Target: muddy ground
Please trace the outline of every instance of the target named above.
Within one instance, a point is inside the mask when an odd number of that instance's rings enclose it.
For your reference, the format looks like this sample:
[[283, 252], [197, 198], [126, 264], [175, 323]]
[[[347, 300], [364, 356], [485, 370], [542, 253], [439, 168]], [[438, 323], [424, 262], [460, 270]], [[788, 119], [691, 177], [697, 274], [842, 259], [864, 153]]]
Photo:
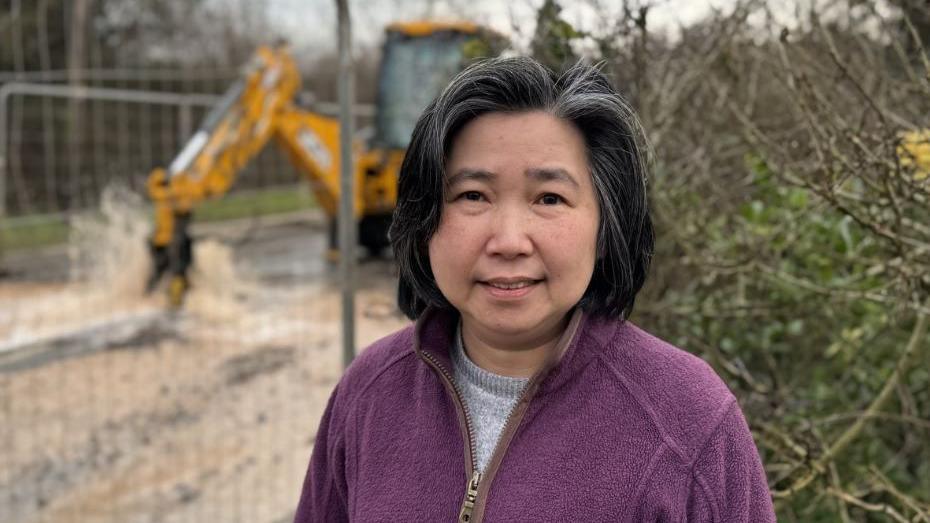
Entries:
[[[269, 523], [291, 520], [320, 416], [341, 371], [340, 324], [340, 292], [335, 271], [323, 261], [324, 229], [319, 215], [306, 214], [199, 229], [195, 285], [182, 311], [168, 312], [162, 294], [144, 296], [145, 251], [137, 245], [139, 230], [118, 226], [117, 239], [91, 235], [90, 245], [7, 255], [0, 262], [8, 274], [0, 281], [0, 519], [7, 523], [62, 522], [196, 522], [217, 521]], [[394, 275], [390, 261], [362, 262], [357, 275], [357, 342], [361, 347], [407, 323], [394, 309]], [[102, 235], [113, 236], [112, 223]]]

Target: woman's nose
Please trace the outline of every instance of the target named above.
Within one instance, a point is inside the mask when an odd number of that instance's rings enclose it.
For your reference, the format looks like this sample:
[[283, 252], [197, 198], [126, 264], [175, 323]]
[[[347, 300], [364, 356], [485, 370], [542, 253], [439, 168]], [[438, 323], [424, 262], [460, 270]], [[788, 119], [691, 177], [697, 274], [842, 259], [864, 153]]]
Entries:
[[532, 254], [534, 247], [530, 230], [532, 223], [528, 216], [518, 210], [508, 209], [502, 209], [496, 213], [496, 219], [492, 221], [490, 235], [486, 247], [488, 254], [509, 258]]

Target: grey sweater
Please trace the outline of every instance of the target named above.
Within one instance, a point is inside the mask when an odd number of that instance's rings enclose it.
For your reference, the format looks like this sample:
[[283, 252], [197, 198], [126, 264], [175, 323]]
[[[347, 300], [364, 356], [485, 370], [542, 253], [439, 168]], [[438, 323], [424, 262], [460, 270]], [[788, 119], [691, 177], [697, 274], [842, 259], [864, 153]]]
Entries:
[[465, 353], [461, 335], [461, 324], [459, 324], [451, 357], [455, 381], [471, 418], [478, 470], [484, 471], [508, 417], [529, 380], [525, 378], [516, 378], [494, 374], [479, 367]]

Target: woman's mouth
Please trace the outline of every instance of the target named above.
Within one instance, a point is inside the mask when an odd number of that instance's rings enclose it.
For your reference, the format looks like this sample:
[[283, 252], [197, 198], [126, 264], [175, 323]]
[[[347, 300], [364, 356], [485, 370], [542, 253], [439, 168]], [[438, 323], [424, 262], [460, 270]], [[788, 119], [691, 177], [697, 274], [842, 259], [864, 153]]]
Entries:
[[532, 291], [541, 280], [529, 279], [495, 279], [481, 282], [479, 283], [488, 291], [491, 296], [498, 298], [520, 298]]
[[528, 280], [527, 280], [527, 281], [518, 282], [514, 283], [502, 283], [488, 282], [488, 284], [496, 288], [510, 290], [526, 287], [536, 282]]

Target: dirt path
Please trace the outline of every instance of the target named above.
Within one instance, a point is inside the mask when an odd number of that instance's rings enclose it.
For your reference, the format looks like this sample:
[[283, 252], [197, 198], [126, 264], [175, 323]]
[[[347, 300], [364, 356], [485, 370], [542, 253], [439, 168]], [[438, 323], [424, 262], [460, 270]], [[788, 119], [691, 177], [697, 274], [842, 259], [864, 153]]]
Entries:
[[[198, 263], [210, 263], [211, 275], [201, 275], [183, 313], [165, 314], [160, 297], [144, 297], [114, 283], [105, 291], [83, 284], [23, 278], [0, 284], [0, 345], [20, 343], [16, 349], [0, 356], [0, 508], [0, 521], [12, 523], [53, 522], [151, 522], [234, 521], [268, 523], [288, 520], [295, 506], [320, 414], [341, 372], [339, 289], [322, 259], [322, 230], [280, 223], [229, 250], [218, 245], [198, 253]], [[394, 281], [389, 262], [363, 264], [358, 273], [357, 340], [361, 347], [407, 323], [393, 307]]]

